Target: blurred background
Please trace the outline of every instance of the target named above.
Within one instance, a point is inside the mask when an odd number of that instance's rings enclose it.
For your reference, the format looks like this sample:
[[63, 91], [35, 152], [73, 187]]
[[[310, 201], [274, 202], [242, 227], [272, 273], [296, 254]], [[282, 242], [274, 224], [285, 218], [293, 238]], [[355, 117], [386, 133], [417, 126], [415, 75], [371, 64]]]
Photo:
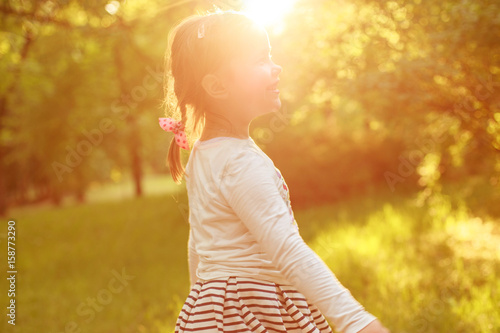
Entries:
[[[280, 76], [281, 111], [253, 120], [250, 134], [282, 172], [290, 189], [291, 203], [303, 237], [358, 300], [393, 332], [500, 332], [500, 12], [498, 0], [406, 0], [384, 1], [362, 0], [231, 1], [161, 0], [87, 1], [65, 0], [3, 0], [0, 5], [0, 183], [1, 247], [5, 253], [1, 266], [7, 271], [7, 221], [16, 221], [16, 326], [8, 324], [8, 280], [1, 279], [1, 332], [173, 332], [177, 317], [190, 289], [187, 262], [188, 202], [184, 183], [178, 186], [171, 179], [166, 160], [172, 133], [161, 130], [157, 118], [165, 116], [162, 109], [164, 57], [170, 29], [184, 17], [216, 8], [247, 11], [267, 27], [274, 61], [284, 68]], [[182, 150], [185, 164], [190, 153]]]

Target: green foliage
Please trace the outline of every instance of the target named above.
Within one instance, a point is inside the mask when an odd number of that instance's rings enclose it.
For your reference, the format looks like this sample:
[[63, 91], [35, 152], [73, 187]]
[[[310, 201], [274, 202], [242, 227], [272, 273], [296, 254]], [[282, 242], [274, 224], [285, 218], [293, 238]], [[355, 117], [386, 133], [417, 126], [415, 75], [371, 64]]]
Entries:
[[340, 280], [366, 308], [380, 318], [394, 332], [494, 332], [500, 328], [500, 318], [495, 310], [500, 299], [498, 293], [500, 266], [500, 253], [497, 245], [500, 240], [498, 221], [488, 221], [471, 215], [465, 205], [451, 210], [449, 200], [444, 198], [427, 209], [422, 209], [412, 197], [376, 200], [353, 200], [351, 205], [326, 206], [308, 218], [318, 231], [310, 246], [328, 263]]
[[[10, 328], [4, 315], [0, 320], [4, 332], [64, 332], [67, 324], [74, 321], [83, 332], [173, 332], [176, 319], [189, 291], [187, 256], [188, 225], [186, 219], [187, 196], [184, 192], [174, 195], [138, 198], [116, 202], [88, 204], [56, 209], [40, 208], [15, 212], [18, 235], [18, 265], [19, 269], [16, 302], [19, 310], [16, 327]], [[323, 205], [295, 212], [302, 236], [312, 249], [325, 261], [341, 282], [366, 309], [375, 315], [393, 332], [497, 332], [500, 328], [500, 317], [497, 310], [500, 299], [500, 252], [498, 247], [500, 231], [499, 221], [474, 216], [465, 205], [454, 205], [445, 195], [428, 206], [420, 207], [414, 195], [395, 196], [388, 191], [377, 196], [359, 197], [336, 204]], [[112, 279], [123, 270], [130, 280], [119, 292], [108, 292], [121, 284]], [[6, 290], [6, 279], [0, 281], [0, 289]], [[98, 310], [90, 311], [92, 298]]]
[[[275, 60], [285, 69], [281, 75], [286, 86], [283, 90], [286, 112], [293, 114], [288, 128], [275, 136], [266, 146], [276, 159], [276, 164], [283, 168], [297, 201], [316, 202], [334, 199], [339, 191], [344, 195], [360, 192], [358, 187], [369, 187], [375, 184], [396, 191], [402, 191], [406, 188], [428, 188], [476, 177], [481, 181], [473, 183], [491, 195], [498, 191], [500, 164], [500, 112], [498, 101], [500, 83], [498, 2], [489, 0], [479, 1], [363, 1], [337, 2], [319, 1], [299, 1], [294, 11], [290, 13], [285, 30], [272, 40]], [[261, 126], [271, 126], [262, 121]], [[431, 159], [437, 163], [429, 164]]]
[[[187, 254], [185, 244], [188, 234], [187, 223], [183, 216], [184, 212], [176, 202], [188, 202], [185, 194], [175, 196], [161, 196], [142, 198], [118, 202], [90, 204], [58, 209], [38, 209], [26, 212], [15, 211], [18, 239], [17, 245], [19, 274], [16, 298], [18, 313], [14, 330], [21, 332], [65, 332], [65, 325], [74, 321], [82, 332], [133, 332], [156, 329], [160, 324], [172, 327], [179, 303], [189, 289], [186, 271]], [[114, 271], [121, 274], [123, 269], [131, 278], [126, 286], [114, 280]], [[6, 316], [2, 316], [0, 323], [3, 333], [7, 329]], [[112, 296], [107, 298], [105, 290], [119, 289], [123, 286], [121, 291], [108, 293]], [[6, 280], [2, 279], [0, 286], [6, 291]], [[97, 304], [94, 309], [91, 298]]]
[[[498, 101], [500, 83], [498, 2], [493, 0], [469, 1], [438, 1], [402, 0], [382, 2], [369, 0], [343, 1], [298, 1], [286, 18], [283, 31], [270, 33], [274, 60], [284, 68], [281, 77], [282, 102], [292, 116], [288, 128], [263, 145], [282, 165], [297, 195], [296, 202], [320, 202], [378, 187], [401, 191], [407, 188], [429, 187], [477, 176], [482, 178], [481, 187], [490, 183], [492, 193], [500, 182], [500, 112]], [[50, 198], [57, 203], [68, 193], [83, 198], [91, 182], [109, 180], [113, 172], [131, 173], [135, 178], [137, 196], [142, 194], [141, 181], [146, 171], [168, 173], [165, 161], [170, 137], [158, 129], [156, 118], [161, 115], [163, 62], [169, 29], [183, 17], [211, 7], [211, 3], [167, 1], [102, 2], [70, 0], [62, 2], [8, 1], [0, 6], [0, 67], [5, 74], [0, 86], [0, 165], [5, 179], [0, 179], [0, 213], [4, 202], [13, 205]], [[429, 170], [427, 156], [440, 156], [438, 163]], [[305, 172], [315, 166], [315, 178], [328, 181], [318, 184]], [[89, 134], [100, 131], [103, 140], [89, 141]], [[269, 125], [256, 120], [254, 129], [262, 131]], [[107, 132], [102, 130], [102, 121], [111, 126]], [[300, 160], [289, 156], [305, 156]]]

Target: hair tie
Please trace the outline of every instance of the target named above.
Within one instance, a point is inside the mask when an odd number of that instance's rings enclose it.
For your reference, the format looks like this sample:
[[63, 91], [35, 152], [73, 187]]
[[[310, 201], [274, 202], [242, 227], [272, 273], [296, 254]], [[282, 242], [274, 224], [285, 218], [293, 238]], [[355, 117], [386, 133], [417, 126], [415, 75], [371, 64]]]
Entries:
[[189, 146], [188, 144], [186, 135], [184, 131], [185, 127], [183, 123], [181, 121], [177, 121], [171, 118], [159, 118], [159, 123], [162, 129], [166, 131], [170, 131], [174, 133], [175, 135], [175, 142], [183, 149], [189, 150]]

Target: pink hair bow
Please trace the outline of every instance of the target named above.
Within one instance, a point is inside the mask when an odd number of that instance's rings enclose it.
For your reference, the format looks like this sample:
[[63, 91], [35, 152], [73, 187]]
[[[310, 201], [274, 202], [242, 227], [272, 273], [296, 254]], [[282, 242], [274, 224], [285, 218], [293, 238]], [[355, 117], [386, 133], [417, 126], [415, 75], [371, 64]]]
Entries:
[[162, 129], [166, 131], [170, 131], [174, 133], [175, 135], [175, 142], [183, 149], [184, 149], [188, 150], [189, 148], [186, 135], [184, 131], [185, 127], [183, 123], [181, 121], [177, 121], [171, 118], [159, 118], [159, 123]]

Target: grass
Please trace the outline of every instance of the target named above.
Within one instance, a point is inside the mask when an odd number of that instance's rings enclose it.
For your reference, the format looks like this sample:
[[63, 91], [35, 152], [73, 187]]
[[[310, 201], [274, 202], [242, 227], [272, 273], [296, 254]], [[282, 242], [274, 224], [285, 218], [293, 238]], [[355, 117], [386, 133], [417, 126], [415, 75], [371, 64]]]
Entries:
[[[98, 202], [52, 209], [45, 207], [11, 212], [16, 221], [17, 270], [16, 293], [17, 315], [15, 328], [7, 324], [5, 314], [0, 317], [1, 332], [94, 332], [134, 332], [172, 333], [177, 315], [189, 291], [189, 281], [187, 265], [187, 196], [182, 192], [138, 198], [128, 198], [121, 201]], [[453, 208], [447, 197], [442, 197], [429, 207], [418, 207], [413, 197], [379, 193], [374, 196], [294, 212], [304, 240], [322, 257], [339, 279], [364, 306], [394, 332], [500, 332], [500, 228], [498, 222], [475, 216], [463, 204]], [[7, 303], [7, 280], [1, 279], [0, 284], [4, 310]], [[6, 223], [0, 237], [5, 245]], [[128, 278], [121, 280], [115, 276], [123, 274]]]

